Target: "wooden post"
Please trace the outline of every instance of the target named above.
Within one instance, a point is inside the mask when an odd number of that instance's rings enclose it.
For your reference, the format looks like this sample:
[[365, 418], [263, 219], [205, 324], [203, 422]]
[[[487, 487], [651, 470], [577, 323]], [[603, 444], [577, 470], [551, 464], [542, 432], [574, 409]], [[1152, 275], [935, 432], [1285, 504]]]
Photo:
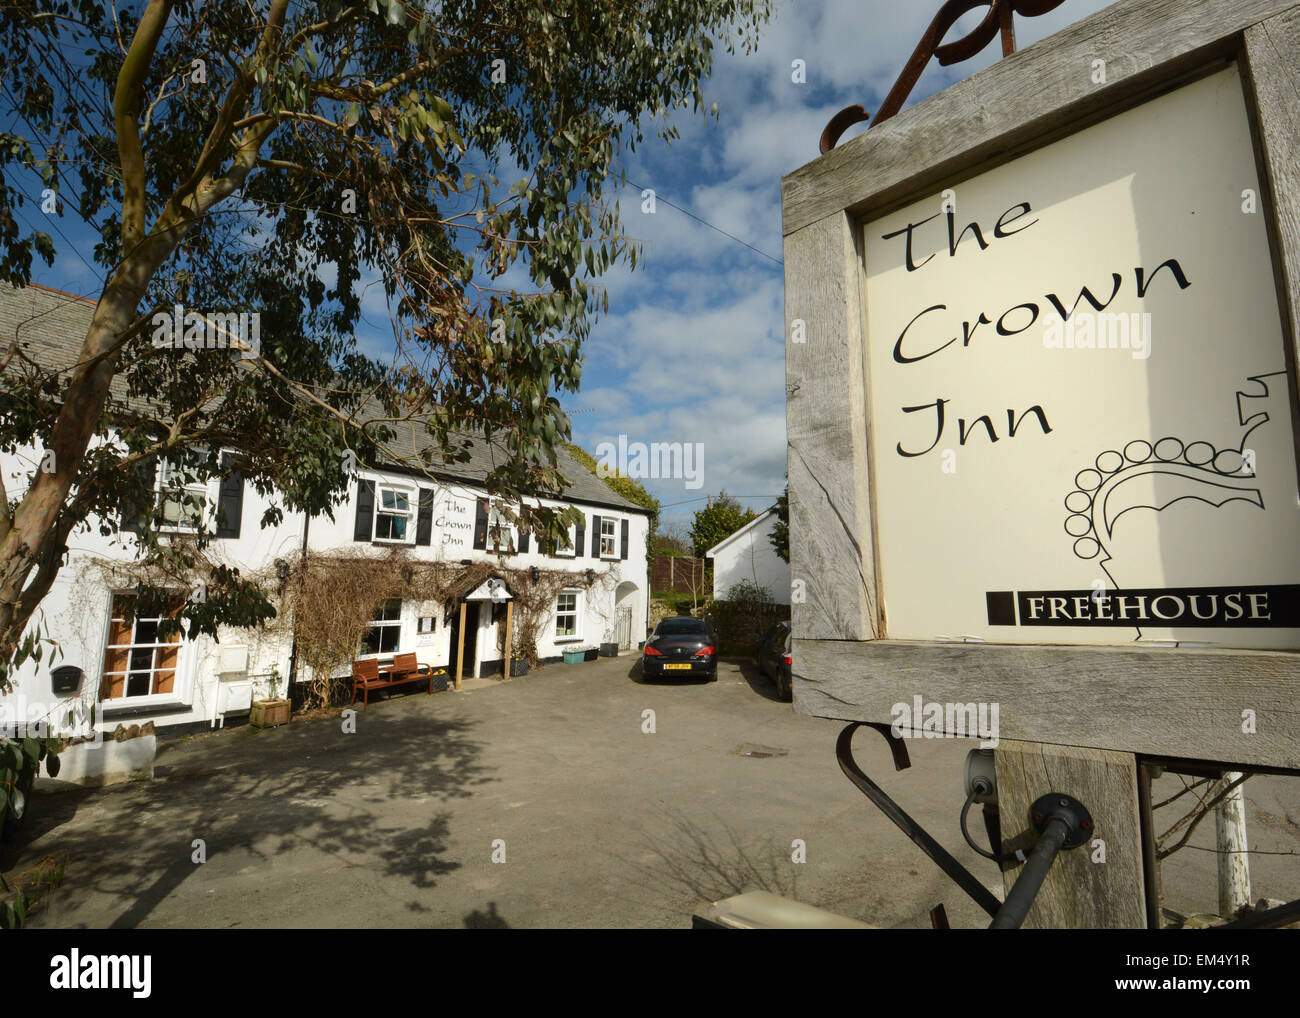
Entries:
[[[1218, 890], [1219, 914], [1227, 919], [1233, 919], [1241, 908], [1251, 903], [1251, 889], [1247, 850], [1246, 820], [1244, 802], [1244, 785], [1237, 785], [1215, 808], [1216, 830], [1216, 846], [1218, 854]], [[1215, 795], [1242, 777], [1242, 772], [1230, 771], [1225, 773], [1215, 790]]]
[[503, 667], [504, 671], [503, 678], [509, 678], [511, 673], [510, 657], [511, 647], [513, 599], [506, 602], [505, 632], [504, 649], [504, 663]]
[[[1029, 815], [1031, 803], [1049, 792], [1065, 793], [1081, 801], [1093, 816], [1094, 834], [1085, 845], [1060, 852], [1023, 924], [1023, 928], [1145, 928], [1146, 916], [1135, 755], [1117, 752], [1002, 740], [994, 753], [1004, 853], [1030, 849], [1038, 837]], [[1023, 866], [1014, 859], [1003, 867], [1004, 886], [1009, 890]]]
[[454, 689], [459, 692], [462, 687], [463, 654], [466, 620], [466, 603], [462, 600], [459, 611], [459, 621], [457, 647], [457, 659]]

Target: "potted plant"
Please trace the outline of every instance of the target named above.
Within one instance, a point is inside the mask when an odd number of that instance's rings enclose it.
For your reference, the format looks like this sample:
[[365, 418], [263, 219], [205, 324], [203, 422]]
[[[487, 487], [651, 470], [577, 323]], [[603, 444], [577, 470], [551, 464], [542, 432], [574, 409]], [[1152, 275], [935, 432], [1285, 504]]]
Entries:
[[586, 654], [585, 649], [581, 647], [567, 647], [563, 649], [563, 659], [566, 664], [574, 664], [584, 662]]
[[510, 665], [509, 676], [516, 677], [525, 675], [528, 673], [530, 665], [527, 657], [518, 656], [512, 655]]
[[269, 698], [255, 701], [250, 706], [249, 724], [258, 728], [273, 727], [290, 722], [291, 707], [289, 699], [277, 697], [277, 692], [281, 679], [277, 669], [273, 668], [268, 678]]

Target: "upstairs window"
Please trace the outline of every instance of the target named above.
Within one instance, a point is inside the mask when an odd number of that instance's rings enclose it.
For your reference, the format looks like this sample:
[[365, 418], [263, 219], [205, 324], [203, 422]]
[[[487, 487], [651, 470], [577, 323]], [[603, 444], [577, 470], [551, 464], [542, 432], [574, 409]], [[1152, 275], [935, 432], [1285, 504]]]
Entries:
[[159, 469], [158, 498], [160, 513], [160, 526], [165, 529], [185, 531], [195, 531], [199, 529], [208, 509], [208, 491], [206, 482], [197, 479], [194, 473], [173, 460], [163, 460]]
[[487, 550], [501, 554], [513, 554], [515, 550], [514, 531], [509, 519], [504, 510], [494, 501], [488, 511]]
[[601, 519], [600, 552], [601, 558], [617, 556], [617, 520], [606, 517]]
[[377, 490], [374, 529], [374, 540], [380, 541], [409, 542], [412, 531], [412, 519], [413, 515], [411, 493], [406, 489], [380, 485]]

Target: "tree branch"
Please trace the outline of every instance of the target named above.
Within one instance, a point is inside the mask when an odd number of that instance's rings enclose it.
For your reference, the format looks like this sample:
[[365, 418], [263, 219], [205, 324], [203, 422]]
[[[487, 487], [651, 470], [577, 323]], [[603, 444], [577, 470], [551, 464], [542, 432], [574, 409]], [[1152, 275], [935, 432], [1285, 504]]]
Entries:
[[138, 119], [141, 97], [151, 61], [164, 28], [171, 14], [172, 0], [150, 0], [131, 43], [118, 76], [113, 109], [123, 181], [122, 237], [124, 251], [133, 249], [145, 238], [147, 205], [146, 192], [146, 170]]

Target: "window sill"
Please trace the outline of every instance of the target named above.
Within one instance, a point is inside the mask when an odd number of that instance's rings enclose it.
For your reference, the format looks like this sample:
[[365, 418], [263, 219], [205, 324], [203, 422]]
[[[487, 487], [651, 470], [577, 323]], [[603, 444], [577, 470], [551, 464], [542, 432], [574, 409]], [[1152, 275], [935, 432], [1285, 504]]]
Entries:
[[557, 646], [571, 644], [579, 644], [583, 642], [581, 637], [566, 637], [552, 640], [553, 644]]
[[121, 698], [100, 701], [100, 718], [105, 721], [117, 718], [123, 718], [154, 714], [169, 714], [190, 712], [193, 706], [180, 699], [172, 698], [165, 700], [154, 699], [148, 702], [137, 702], [137, 698]]

